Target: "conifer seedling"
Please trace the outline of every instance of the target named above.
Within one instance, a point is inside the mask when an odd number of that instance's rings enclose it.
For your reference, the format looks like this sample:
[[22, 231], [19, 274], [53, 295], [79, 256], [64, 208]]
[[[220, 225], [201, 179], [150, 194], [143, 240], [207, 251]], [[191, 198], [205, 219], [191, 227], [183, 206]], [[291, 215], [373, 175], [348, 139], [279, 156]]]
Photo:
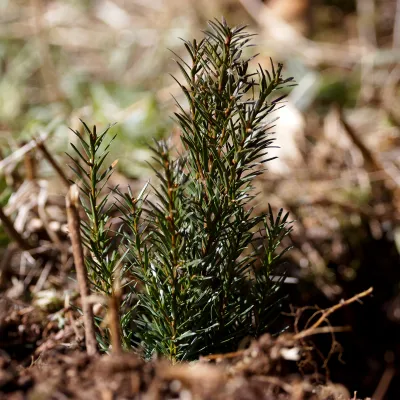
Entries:
[[[107, 225], [110, 214], [107, 197], [103, 195], [104, 187], [115, 165], [104, 167], [109, 145], [102, 149], [108, 130], [99, 135], [84, 123], [85, 134], [77, 133], [82, 150], [75, 147], [74, 169], [81, 189], [83, 206], [87, 216], [81, 227], [93, 290], [112, 297], [115, 280], [121, 283], [124, 292], [120, 312], [121, 329], [124, 347], [140, 349], [147, 359], [158, 353], [174, 362], [195, 359], [200, 355], [234, 350], [245, 337], [256, 337], [270, 329], [282, 309], [281, 279], [272, 279], [275, 269], [288, 249], [280, 249], [280, 242], [291, 230], [287, 215], [281, 209], [275, 218], [270, 207], [265, 214], [257, 214], [252, 205], [256, 196], [253, 186], [254, 179], [264, 172], [268, 151], [273, 145], [271, 114], [280, 104], [284, 96], [272, 98], [277, 90], [293, 83], [292, 78], [283, 79], [281, 63], [276, 66], [271, 62], [269, 71], [260, 66], [253, 72], [248, 72], [252, 58], [244, 57], [253, 35], [246, 33], [245, 26], [230, 28], [224, 20], [209, 21], [209, 29], [201, 41], [182, 41], [188, 53], [188, 60], [179, 57], [177, 62], [184, 79], [176, 80], [186, 98], [187, 105], [177, 104], [176, 121], [180, 127], [183, 153], [174, 158], [166, 142], [155, 143], [152, 147], [156, 182], [145, 186], [138, 195], [115, 188], [115, 206], [121, 214], [122, 227], [116, 234], [119, 239], [117, 247]], [[109, 341], [107, 332], [103, 329], [99, 339], [104, 349]], [[256, 245], [262, 232], [263, 245]]]

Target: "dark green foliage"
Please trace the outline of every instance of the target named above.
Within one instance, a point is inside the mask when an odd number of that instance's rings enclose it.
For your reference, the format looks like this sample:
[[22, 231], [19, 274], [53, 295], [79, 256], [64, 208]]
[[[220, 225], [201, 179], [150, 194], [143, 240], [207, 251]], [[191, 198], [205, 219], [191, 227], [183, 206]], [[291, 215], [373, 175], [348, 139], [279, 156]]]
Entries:
[[[86, 258], [87, 266], [91, 276], [91, 281], [100, 293], [110, 294], [112, 290], [114, 268], [118, 257], [116, 252], [113, 252], [111, 246], [111, 240], [107, 226], [107, 222], [109, 218], [110, 212], [109, 206], [107, 202], [109, 196], [102, 196], [102, 190], [106, 184], [112, 172], [114, 164], [106, 168], [103, 165], [108, 153], [110, 142], [105, 146], [101, 146], [109, 130], [108, 128], [98, 136], [95, 126], [92, 132], [86, 124], [82, 122], [84, 126], [86, 135], [82, 136], [78, 131], [73, 131], [78, 138], [81, 146], [81, 151], [72, 142], [71, 145], [78, 157], [75, 159], [71, 157], [74, 164], [70, 166], [79, 179], [78, 184], [83, 195], [81, 201], [88, 220], [82, 220], [82, 235], [85, 245], [90, 252], [90, 256]], [[89, 137], [86, 142], [84, 136]]]
[[[74, 163], [70, 167], [78, 178], [78, 184], [81, 194], [81, 202], [87, 218], [81, 221], [81, 228], [83, 243], [87, 250], [85, 259], [89, 277], [95, 291], [107, 297], [114, 295], [115, 283], [119, 284], [126, 271], [120, 254], [114, 243], [114, 235], [109, 226], [110, 213], [113, 206], [108, 203], [108, 195], [103, 195], [103, 190], [109, 179], [117, 162], [115, 162], [108, 166], [104, 166], [112, 139], [104, 142], [110, 128], [98, 135], [95, 125], [92, 130], [82, 121], [85, 133], [81, 134], [77, 131], [73, 131], [79, 140], [80, 149], [71, 143], [77, 158], [70, 157]], [[109, 332], [105, 329], [103, 336], [99, 336], [99, 341], [104, 349], [108, 347]]]
[[285, 248], [279, 252], [279, 246], [283, 238], [291, 232], [292, 228], [288, 226], [289, 222], [287, 221], [289, 214], [283, 215], [282, 208], [274, 220], [272, 209], [269, 204], [269, 214], [265, 216], [263, 222], [265, 230], [265, 241], [261, 247], [262, 251], [259, 257], [262, 265], [254, 271], [254, 278], [252, 282], [252, 292], [254, 307], [253, 311], [255, 321], [253, 335], [257, 336], [266, 331], [276, 315], [275, 303], [271, 294], [276, 293], [279, 289], [284, 277], [282, 276], [273, 281], [271, 278], [285, 253], [290, 250], [290, 246]]
[[[185, 153], [173, 159], [166, 143], [156, 143], [153, 149], [158, 186], [152, 188], [155, 199], [146, 199], [147, 187], [135, 199], [130, 191], [125, 194], [117, 188], [117, 206], [121, 212], [124, 228], [120, 253], [126, 255], [121, 269], [124, 280], [131, 276], [127, 299], [135, 293], [137, 300], [133, 309], [122, 308], [124, 331], [134, 345], [142, 347], [147, 357], [157, 352], [173, 361], [191, 359], [201, 354], [235, 349], [240, 341], [248, 336], [256, 336], [266, 331], [277, 316], [281, 308], [280, 286], [282, 278], [272, 280], [271, 275], [285, 251], [276, 254], [282, 238], [289, 233], [287, 218], [281, 211], [275, 219], [270, 208], [268, 215], [255, 215], [249, 204], [254, 198], [252, 180], [262, 172], [268, 149], [273, 143], [269, 131], [273, 126], [264, 120], [277, 106], [282, 98], [269, 100], [270, 94], [293, 80], [281, 77], [282, 65], [274, 66], [271, 61], [271, 72], [260, 68], [254, 73], [248, 73], [249, 59], [241, 59], [242, 53], [248, 46], [251, 36], [244, 32], [244, 27], [229, 28], [224, 20], [209, 23], [210, 28], [202, 42], [183, 42], [191, 58], [190, 65], [181, 59], [178, 63], [186, 82], [182, 84], [178, 82], [188, 102], [188, 111], [178, 104], [179, 110], [175, 115], [182, 131], [181, 136]], [[104, 265], [92, 259], [93, 282], [99, 290], [103, 290], [104, 282], [112, 289], [112, 277], [118, 257], [114, 251], [109, 258], [109, 241], [102, 234], [106, 221], [100, 223], [101, 229], [94, 230], [99, 224], [94, 217], [92, 190], [111, 173], [111, 167], [97, 177], [92, 178], [92, 185], [83, 183], [82, 188], [89, 200], [85, 208], [91, 222], [82, 226], [91, 252], [95, 254], [95, 260], [104, 260]], [[255, 235], [264, 226], [265, 245], [254, 249]], [[135, 324], [130, 333], [127, 328], [132, 320]], [[99, 155], [97, 171], [104, 159]], [[100, 202], [99, 206], [103, 211], [106, 203]], [[256, 263], [261, 257], [261, 265], [256, 267]], [[84, 168], [77, 173], [86, 173]]]

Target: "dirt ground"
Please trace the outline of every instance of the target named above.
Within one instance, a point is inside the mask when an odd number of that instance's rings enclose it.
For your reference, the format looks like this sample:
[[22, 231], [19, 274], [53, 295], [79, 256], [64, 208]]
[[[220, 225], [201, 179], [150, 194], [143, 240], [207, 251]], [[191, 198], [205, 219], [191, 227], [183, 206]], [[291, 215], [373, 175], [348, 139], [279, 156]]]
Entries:
[[352, 398], [345, 387], [327, 382], [326, 378], [317, 374], [305, 375], [299, 373], [296, 361], [302, 360], [308, 351], [301, 347], [301, 342], [290, 335], [282, 335], [274, 340], [268, 334], [251, 343], [248, 349], [224, 355], [217, 355], [194, 362], [172, 365], [164, 360], [153, 360], [146, 363], [139, 355], [132, 353], [115, 354], [89, 357], [84, 350], [82, 330], [79, 317], [69, 310], [70, 320], [62, 329], [58, 328], [52, 314], [46, 314], [30, 306], [1, 299], [1, 347], [0, 357], [0, 399], [24, 399], [105, 399], [249, 399], [288, 399], [343, 400]]

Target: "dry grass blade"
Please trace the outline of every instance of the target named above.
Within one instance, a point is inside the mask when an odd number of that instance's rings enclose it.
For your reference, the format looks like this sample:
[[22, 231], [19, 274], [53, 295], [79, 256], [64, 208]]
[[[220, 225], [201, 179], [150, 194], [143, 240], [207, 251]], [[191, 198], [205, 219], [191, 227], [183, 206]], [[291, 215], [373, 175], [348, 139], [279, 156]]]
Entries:
[[16, 164], [22, 157], [33, 149], [37, 146], [38, 141], [42, 142], [46, 140], [48, 136], [49, 135], [45, 134], [40, 137], [40, 138], [36, 140], [34, 139], [30, 141], [7, 157], [0, 161], [0, 175], [4, 174], [4, 172], [5, 168], [9, 166], [9, 165]]
[[26, 153], [24, 157], [24, 162], [26, 175], [26, 179], [32, 181], [36, 179], [36, 171], [37, 167], [36, 162], [34, 155], [34, 150], [31, 151]]

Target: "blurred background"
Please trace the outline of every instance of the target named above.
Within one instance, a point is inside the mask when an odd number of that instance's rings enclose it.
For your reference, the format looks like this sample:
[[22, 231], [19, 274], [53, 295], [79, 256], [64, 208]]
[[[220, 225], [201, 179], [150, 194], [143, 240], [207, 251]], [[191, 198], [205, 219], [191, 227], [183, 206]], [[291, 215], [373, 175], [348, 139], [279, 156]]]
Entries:
[[[171, 51], [185, 56], [181, 39], [201, 38], [208, 19], [225, 17], [230, 25], [248, 24], [248, 30], [257, 34], [254, 41], [259, 63], [268, 69], [270, 56], [276, 62], [284, 62], [285, 76], [294, 76], [298, 84], [290, 93], [285, 107], [277, 112], [276, 141], [280, 148], [270, 152], [280, 157], [268, 164], [269, 171], [258, 180], [257, 187], [262, 194], [259, 207], [266, 207], [268, 203], [288, 210], [295, 221], [290, 241], [294, 246], [286, 264], [293, 283], [286, 285], [290, 303], [296, 306], [315, 305], [328, 307], [373, 285], [375, 294], [361, 305], [342, 310], [330, 320], [336, 326], [350, 325], [353, 332], [337, 334], [335, 342], [331, 337], [315, 340], [321, 351], [321, 363], [334, 350], [326, 371], [334, 381], [343, 383], [361, 397], [375, 393], [375, 398], [400, 399], [400, 220], [400, 0], [173, 0], [30, 0], [0, 0], [0, 157], [3, 161], [31, 139], [40, 135], [48, 135], [46, 146], [62, 165], [66, 164], [64, 153], [73, 138], [66, 127], [79, 128], [79, 118], [102, 127], [117, 121], [113, 154], [119, 159], [116, 183], [141, 182], [149, 176], [141, 164], [150, 157], [147, 147], [150, 138], [172, 137], [172, 142], [177, 141], [179, 130], [170, 117], [175, 108], [172, 95], [183, 101], [177, 85], [169, 74], [179, 76]], [[11, 208], [10, 197], [26, 176], [27, 163], [3, 163], [1, 159], [0, 203]], [[64, 192], [48, 163], [37, 163], [36, 176], [49, 180], [48, 190], [56, 195]], [[0, 230], [1, 244], [4, 248], [9, 239]]]

